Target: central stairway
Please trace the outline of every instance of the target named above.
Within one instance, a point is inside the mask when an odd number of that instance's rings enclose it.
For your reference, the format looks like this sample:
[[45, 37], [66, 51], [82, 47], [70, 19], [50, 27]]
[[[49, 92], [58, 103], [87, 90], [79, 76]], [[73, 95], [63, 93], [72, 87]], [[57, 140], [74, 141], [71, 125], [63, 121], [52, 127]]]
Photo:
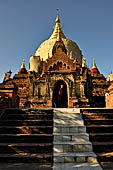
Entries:
[[54, 122], [53, 135], [54, 135], [53, 144], [53, 158], [54, 162], [53, 166], [53, 170], [79, 170], [102, 170], [99, 164], [98, 164], [96, 156], [92, 150], [92, 145], [90, 141], [89, 140], [89, 136], [86, 132], [86, 128], [82, 119], [82, 113], [80, 113], [80, 109], [67, 109], [61, 108], [63, 109], [54, 109], [54, 119], [53, 117]]
[[[3, 163], [7, 164], [8, 163], [36, 163], [39, 170], [45, 169], [49, 170], [52, 168], [53, 158], [53, 110], [51, 109], [42, 110], [36, 109], [23, 109], [25, 110], [17, 109], [6, 109], [0, 119], [0, 164]], [[42, 168], [43, 165], [47, 165], [47, 168], [45, 167]]]

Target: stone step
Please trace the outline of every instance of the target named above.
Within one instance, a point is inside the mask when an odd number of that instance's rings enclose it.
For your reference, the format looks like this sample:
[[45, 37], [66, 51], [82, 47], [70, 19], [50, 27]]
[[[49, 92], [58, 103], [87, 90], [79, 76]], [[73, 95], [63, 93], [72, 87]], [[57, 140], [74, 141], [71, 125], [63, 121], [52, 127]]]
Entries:
[[53, 133], [53, 135], [62, 135], [69, 136], [72, 135], [70, 136], [76, 135], [80, 135], [80, 136], [84, 135], [89, 136], [89, 134], [87, 133], [77, 133], [71, 132], [73, 133], [62, 133], [64, 134], [60, 133]]
[[95, 127], [95, 128], [98, 127], [106, 127], [113, 128], [113, 125], [89, 125], [86, 127], [92, 127], [90, 128]]
[[61, 125], [63, 126], [60, 125], [58, 125], [54, 127], [53, 130], [54, 133], [63, 133], [61, 135], [64, 133], [85, 133], [86, 131], [86, 127], [84, 126], [76, 126], [72, 125], [68, 126], [70, 125], [66, 126]]
[[51, 126], [35, 126], [37, 125], [33, 126], [29, 126], [28, 125], [24, 126], [0, 126], [0, 134], [32, 134], [30, 133], [35, 134], [49, 134], [53, 133], [53, 127]]
[[97, 157], [100, 163], [101, 162], [112, 162], [113, 164], [113, 152], [107, 152], [109, 153], [104, 152], [102, 153], [97, 153]]
[[2, 118], [0, 119], [5, 120], [41, 120], [46, 121], [51, 120], [52, 122], [53, 118], [53, 115], [51, 114], [45, 114], [47, 115], [41, 114], [5, 114], [7, 113], [3, 114]]
[[54, 113], [63, 113], [67, 114], [65, 113], [71, 114], [72, 113], [77, 114], [75, 113], [80, 113], [80, 109], [78, 108], [55, 108], [54, 111]]
[[27, 115], [27, 113], [34, 114], [32, 113], [45, 114], [52, 114], [53, 116], [53, 109], [45, 108], [46, 109], [42, 108], [40, 109], [34, 108], [31, 108], [27, 109], [21, 109], [26, 112]]
[[109, 141], [107, 142], [113, 141], [113, 133], [90, 133], [89, 138], [92, 143], [92, 141], [95, 142], [101, 142], [102, 141], [106, 142]]
[[86, 119], [92, 119], [96, 120], [99, 119], [104, 120], [109, 119], [113, 119], [113, 113], [86, 113], [84, 114], [83, 112], [83, 118]]
[[73, 133], [75, 134], [70, 133], [66, 134], [65, 132], [65, 134], [63, 133], [62, 135], [58, 133], [54, 134], [54, 141], [57, 142], [61, 142], [65, 141], [63, 142], [67, 141], [80, 142], [88, 142], [89, 140], [89, 135], [85, 133], [77, 133], [79, 134], [75, 133], [77, 134]]
[[33, 108], [29, 109], [20, 109], [16, 108], [18, 109], [14, 108], [9, 108], [4, 110], [4, 114], [20, 114], [18, 115], [23, 114], [53, 114], [53, 110], [51, 109], [31, 109]]
[[46, 142], [44, 143], [52, 142], [53, 140], [53, 135], [51, 134], [0, 134], [0, 143], [7, 142], [16, 143], [14, 142], [21, 143], [26, 142], [24, 143], [28, 142], [32, 143], [39, 142], [37, 143], [41, 142], [40, 143]]
[[97, 120], [91, 119], [86, 119], [84, 120], [85, 122], [86, 127], [88, 125], [112, 125], [113, 123], [113, 119], [104, 119], [106, 120], [100, 119], [95, 119]]
[[113, 168], [113, 162], [101, 162], [101, 167], [102, 165], [103, 170], [112, 170]]
[[0, 120], [0, 126], [22, 126], [26, 125], [27, 126], [53, 126], [53, 121], [51, 120]]
[[59, 125], [58, 126], [60, 125], [63, 126], [61, 125], [66, 126], [83, 126], [84, 124], [83, 120], [81, 119], [72, 119], [74, 120], [66, 119], [55, 119], [54, 122], [54, 126], [55, 126]]
[[94, 146], [95, 145], [105, 145], [103, 146], [108, 145], [113, 145], [113, 141], [111, 142], [106, 142], [102, 141], [104, 142], [92, 142]]
[[4, 154], [5, 153], [14, 153], [12, 154], [21, 153], [43, 153], [41, 152], [46, 153], [51, 153], [53, 149], [53, 144], [51, 143], [0, 143], [0, 153]]
[[66, 153], [70, 152], [74, 153], [75, 152], [91, 152], [92, 150], [92, 144], [89, 142], [53, 142], [54, 145], [54, 149], [53, 149], [55, 153], [65, 153], [66, 151]]
[[59, 112], [54, 114], [54, 119], [60, 119], [64, 120], [68, 119], [69, 120], [82, 119], [82, 114], [80, 113], [68, 113], [68, 114], [64, 112], [62, 113]]
[[113, 133], [113, 125], [87, 125], [87, 132], [90, 133], [103, 133], [101, 132], [108, 133]]
[[54, 153], [54, 163], [83, 163], [90, 162], [97, 163], [96, 155], [92, 152], [87, 152], [89, 153], [85, 152], [87, 153], [83, 152], [85, 153]]
[[[75, 163], [55, 163], [53, 167], [53, 170], [102, 170], [102, 169], [98, 163], [92, 163], [88, 162], [82, 163], [83, 162], [77, 163], [73, 162]], [[45, 168], [44, 170], [46, 170]], [[110, 168], [109, 170], [111, 170]]]
[[0, 163], [0, 170], [53, 170], [52, 166], [54, 165], [51, 163], [43, 163], [45, 164], [39, 163]]
[[83, 113], [92, 113], [90, 114], [95, 113], [113, 113], [113, 109], [109, 109], [105, 108], [106, 109], [102, 108], [90, 108], [92, 109], [88, 108], [86, 109], [81, 109]]
[[97, 153], [101, 153], [106, 151], [106, 153], [111, 152], [112, 151], [113, 153], [113, 141], [111, 142], [107, 142], [101, 141], [103, 142], [92, 142], [94, 152]]
[[48, 154], [44, 153], [45, 154], [37, 153], [33, 154], [25, 153], [20, 153], [18, 154], [0, 154], [0, 163], [5, 163], [3, 162], [8, 163], [21, 163], [19, 162], [24, 163], [41, 163], [45, 164], [48, 163], [52, 163], [53, 161], [52, 154]]

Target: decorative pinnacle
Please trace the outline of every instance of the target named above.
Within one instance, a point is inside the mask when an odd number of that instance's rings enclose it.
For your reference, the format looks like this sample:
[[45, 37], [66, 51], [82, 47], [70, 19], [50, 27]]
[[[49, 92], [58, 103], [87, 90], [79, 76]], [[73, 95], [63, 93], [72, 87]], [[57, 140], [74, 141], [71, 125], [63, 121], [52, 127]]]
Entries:
[[56, 22], [60, 23], [59, 14], [59, 9], [55, 9], [57, 10], [57, 13]]
[[21, 66], [21, 68], [25, 68], [25, 61], [24, 58]]
[[59, 18], [59, 9], [57, 7], [56, 11], [57, 9], [57, 15]]
[[95, 59], [93, 57], [93, 64], [92, 68], [97, 68], [96, 64], [95, 63]]
[[86, 67], [86, 60], [84, 56], [82, 59], [82, 67]]

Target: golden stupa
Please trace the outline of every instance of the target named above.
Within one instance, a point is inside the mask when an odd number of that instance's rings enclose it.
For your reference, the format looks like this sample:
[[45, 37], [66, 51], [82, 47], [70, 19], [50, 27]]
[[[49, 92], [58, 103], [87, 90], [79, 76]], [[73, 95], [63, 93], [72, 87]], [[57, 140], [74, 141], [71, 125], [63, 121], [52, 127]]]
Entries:
[[[67, 54], [69, 58], [77, 58], [78, 61], [81, 65], [82, 61], [82, 55], [81, 51], [76, 43], [71, 40], [67, 39], [67, 38], [64, 34], [61, 28], [60, 19], [59, 20], [59, 15], [57, 12], [56, 22], [55, 20], [55, 25], [52, 35], [48, 38], [50, 39], [46, 40], [42, 43], [40, 45], [37, 49], [35, 53], [35, 55], [30, 57], [30, 71], [35, 71], [35, 73], [38, 67], [37, 62], [39, 61], [39, 57], [40, 55], [40, 60], [46, 61], [47, 58], [48, 60], [48, 56], [51, 57], [52, 57], [52, 50], [54, 45], [57, 40], [58, 36], [60, 36], [60, 40], [61, 38], [67, 50]], [[35, 68], [34, 66], [35, 64]]]

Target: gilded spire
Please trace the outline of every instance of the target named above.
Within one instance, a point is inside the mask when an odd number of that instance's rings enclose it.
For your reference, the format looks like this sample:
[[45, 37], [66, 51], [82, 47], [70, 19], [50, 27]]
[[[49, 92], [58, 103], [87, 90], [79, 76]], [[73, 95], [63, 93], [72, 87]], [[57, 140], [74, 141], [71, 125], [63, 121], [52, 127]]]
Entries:
[[95, 63], [95, 59], [93, 57], [93, 65], [91, 71], [92, 74], [100, 74], [100, 73]]
[[93, 64], [92, 69], [94, 68], [98, 68], [97, 67], [95, 63], [95, 59], [93, 57]]
[[50, 39], [56, 39], [58, 37], [58, 33], [59, 34], [61, 38], [65, 38], [66, 39], [65, 35], [64, 34], [61, 29], [60, 21], [59, 16], [59, 10], [57, 8], [57, 15], [55, 25], [54, 30], [51, 36], [50, 35]]
[[21, 66], [21, 68], [25, 68], [25, 65], [24, 58]]
[[58, 28], [57, 40], [57, 41], [61, 41], [62, 39], [61, 35], [60, 34], [60, 30]]
[[57, 13], [56, 22], [59, 22], [60, 24], [59, 13], [59, 9], [57, 9]]

